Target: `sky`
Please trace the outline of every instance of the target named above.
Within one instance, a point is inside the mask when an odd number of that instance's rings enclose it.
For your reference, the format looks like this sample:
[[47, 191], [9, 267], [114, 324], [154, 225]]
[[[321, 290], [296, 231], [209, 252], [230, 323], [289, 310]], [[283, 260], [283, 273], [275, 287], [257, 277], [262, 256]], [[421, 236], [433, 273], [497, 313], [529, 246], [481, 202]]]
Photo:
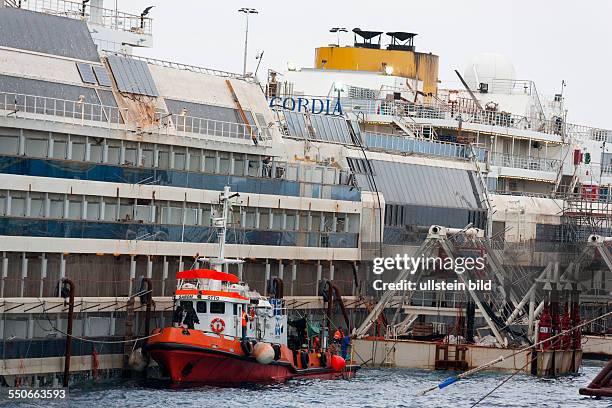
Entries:
[[[264, 80], [268, 67], [283, 72], [289, 60], [301, 67], [313, 67], [315, 48], [336, 42], [336, 35], [328, 32], [331, 27], [358, 28], [375, 31], [406, 31], [418, 33], [415, 42], [417, 51], [434, 53], [440, 57], [439, 77], [443, 85], [460, 88], [454, 69], [462, 71], [471, 58], [486, 52], [502, 53], [514, 63], [517, 79], [534, 80], [540, 94], [551, 95], [561, 92], [561, 81], [567, 82], [564, 91], [569, 122], [612, 129], [612, 80], [610, 76], [612, 29], [612, 1], [529, 0], [461, 0], [388, 0], [384, 1], [338, 0], [283, 1], [271, 0], [118, 0], [120, 10], [139, 14], [146, 6], [155, 5], [150, 15], [153, 19], [154, 48], [134, 51], [140, 55], [235, 72], [242, 72], [245, 26], [245, 15], [237, 12], [240, 7], [256, 8], [260, 13], [249, 19], [249, 53], [247, 71], [253, 72], [257, 64], [256, 53], [265, 52], [258, 75]], [[341, 44], [351, 43], [353, 38], [350, 32], [341, 36]], [[106, 7], [113, 8], [115, 0], [106, 0]]]

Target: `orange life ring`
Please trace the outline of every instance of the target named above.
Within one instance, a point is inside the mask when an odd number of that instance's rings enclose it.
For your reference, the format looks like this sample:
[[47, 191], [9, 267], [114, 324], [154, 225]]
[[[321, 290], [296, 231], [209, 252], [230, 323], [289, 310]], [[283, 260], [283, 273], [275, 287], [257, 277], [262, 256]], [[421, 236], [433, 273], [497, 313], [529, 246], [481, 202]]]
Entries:
[[211, 329], [214, 333], [219, 334], [224, 331], [225, 327], [225, 323], [223, 319], [219, 318], [216, 318], [211, 321], [210, 325]]

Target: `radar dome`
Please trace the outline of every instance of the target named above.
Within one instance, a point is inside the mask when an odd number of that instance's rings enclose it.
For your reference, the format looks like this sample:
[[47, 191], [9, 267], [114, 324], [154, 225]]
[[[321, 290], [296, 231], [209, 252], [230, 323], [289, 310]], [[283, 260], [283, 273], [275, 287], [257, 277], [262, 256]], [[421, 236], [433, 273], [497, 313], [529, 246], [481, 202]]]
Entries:
[[489, 91], [493, 91], [493, 82], [496, 80], [515, 80], [515, 68], [511, 61], [503, 55], [495, 53], [484, 53], [473, 58], [467, 65], [464, 70], [464, 79], [472, 90], [478, 90], [480, 82], [488, 84]]

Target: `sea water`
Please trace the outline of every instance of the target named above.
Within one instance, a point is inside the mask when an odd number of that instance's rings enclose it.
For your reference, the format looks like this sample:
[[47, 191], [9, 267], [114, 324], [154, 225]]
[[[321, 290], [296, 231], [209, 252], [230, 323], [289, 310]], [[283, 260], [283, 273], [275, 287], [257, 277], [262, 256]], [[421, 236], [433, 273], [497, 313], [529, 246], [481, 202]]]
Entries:
[[[336, 380], [332, 381], [316, 380], [293, 381], [279, 385], [224, 388], [214, 387], [200, 387], [185, 389], [173, 389], [163, 382], [147, 380], [109, 381], [72, 386], [67, 403], [45, 401], [43, 405], [18, 405], [0, 402], [0, 407], [25, 406], [64, 406], [90, 408], [139, 407], [162, 407], [166, 408], [189, 407], [413, 407], [469, 407], [507, 377], [508, 373], [482, 372], [425, 396], [416, 396], [419, 390], [435, 385], [452, 374], [448, 372], [384, 368], [363, 368], [353, 380]], [[612, 406], [612, 399], [597, 400], [579, 395], [578, 388], [585, 387], [597, 374], [604, 364], [587, 362], [576, 375], [566, 376], [556, 379], [542, 379], [520, 374], [516, 375], [477, 406], [482, 407], [584, 407], [595, 408]]]

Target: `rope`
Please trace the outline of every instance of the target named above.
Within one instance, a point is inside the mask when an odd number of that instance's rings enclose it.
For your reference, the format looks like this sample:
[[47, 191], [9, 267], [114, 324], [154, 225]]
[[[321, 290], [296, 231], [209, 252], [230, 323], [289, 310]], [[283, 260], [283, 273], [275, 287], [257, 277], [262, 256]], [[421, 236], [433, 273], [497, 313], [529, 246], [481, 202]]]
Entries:
[[472, 405], [471, 404], [470, 408], [474, 407], [487, 398], [491, 395], [498, 389], [529, 365], [536, 359], [537, 359], [537, 355], [525, 364], [525, 365], [518, 369], [513, 373], [501, 382], [495, 387]]
[[50, 319], [47, 312], [43, 306], [43, 314], [48, 321], [52, 329], [57, 332], [73, 339], [96, 344], [121, 344], [126, 343], [135, 342], [157, 336], [161, 334], [161, 332], [156, 333], [148, 336], [127, 340], [107, 341], [97, 340], [93, 340], [77, 336], [71, 335], [57, 328]]
[[470, 370], [460, 374], [454, 377], [450, 377], [440, 384], [420, 391], [416, 394], [421, 396], [438, 389], [443, 388], [451, 384], [472, 374], [503, 361], [508, 358], [513, 357], [530, 349], [534, 349], [539, 345], [564, 335], [592, 323], [593, 322], [604, 318], [612, 314], [612, 311], [605, 314], [584, 322], [578, 325], [557, 334], [544, 340], [539, 341], [532, 345], [520, 349], [505, 357], [501, 356], [496, 359]]
[[[534, 357], [521, 367], [514, 370], [516, 371], [502, 381], [490, 391], [469, 407], [471, 408], [474, 407], [494, 393], [498, 389], [529, 365], [538, 358], [536, 353]], [[557, 339], [554, 343], [557, 346], [561, 339]]]

